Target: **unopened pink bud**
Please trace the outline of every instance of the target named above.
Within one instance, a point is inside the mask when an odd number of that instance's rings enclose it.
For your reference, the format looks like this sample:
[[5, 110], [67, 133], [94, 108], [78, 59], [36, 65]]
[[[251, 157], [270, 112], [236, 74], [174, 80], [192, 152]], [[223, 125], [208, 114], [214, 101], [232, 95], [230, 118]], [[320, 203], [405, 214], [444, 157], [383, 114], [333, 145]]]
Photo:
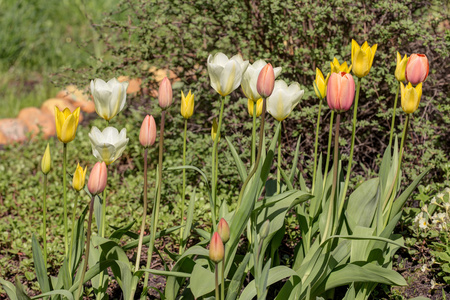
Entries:
[[222, 240], [225, 245], [228, 241], [230, 237], [230, 229], [228, 224], [224, 218], [221, 218], [218, 225], [218, 233]]
[[428, 75], [429, 71], [429, 65], [428, 58], [423, 54], [412, 54], [409, 58], [406, 67], [405, 74], [406, 80], [410, 82], [411, 84], [416, 85], [422, 82], [424, 82]]
[[105, 162], [97, 162], [91, 171], [88, 182], [88, 187], [89, 191], [92, 195], [96, 195], [102, 193], [106, 186], [107, 182], [107, 168]]
[[223, 260], [224, 256], [224, 245], [220, 236], [218, 232], [215, 232], [211, 240], [210, 244], [209, 253], [209, 257], [213, 262], [218, 263]]
[[173, 98], [172, 93], [172, 89], [171, 84], [168, 78], [166, 76], [162, 81], [159, 87], [159, 95], [158, 93], [159, 106], [163, 109], [165, 109], [169, 107], [172, 103]]
[[139, 140], [142, 146], [146, 148], [153, 145], [155, 143], [156, 135], [156, 125], [153, 116], [147, 115], [144, 120], [142, 124], [140, 129]]
[[270, 63], [265, 65], [259, 74], [257, 82], [257, 90], [260, 95], [264, 98], [265, 98], [269, 97], [272, 93], [274, 88], [275, 80], [275, 76], [273, 68], [271, 64]]
[[355, 83], [353, 78], [351, 74], [343, 72], [339, 73], [332, 73], [328, 81], [327, 90], [327, 102], [330, 108], [338, 113], [346, 111], [350, 108], [353, 102], [355, 94]]

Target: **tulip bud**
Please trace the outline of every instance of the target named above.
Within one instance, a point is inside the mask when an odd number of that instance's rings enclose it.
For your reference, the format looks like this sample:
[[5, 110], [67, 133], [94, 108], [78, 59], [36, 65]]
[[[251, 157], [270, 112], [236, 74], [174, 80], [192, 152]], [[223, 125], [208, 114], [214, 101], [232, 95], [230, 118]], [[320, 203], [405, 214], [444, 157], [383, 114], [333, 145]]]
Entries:
[[318, 98], [321, 99], [325, 98], [326, 94], [327, 83], [329, 78], [330, 74], [327, 74], [326, 80], [320, 70], [321, 69], [316, 68], [316, 77], [314, 83], [314, 90]]
[[83, 169], [78, 163], [74, 174], [73, 179], [72, 185], [74, 189], [78, 191], [82, 190], [85, 184], [85, 177], [87, 169], [87, 167], [85, 167], [84, 171]]
[[151, 146], [155, 143], [156, 135], [156, 125], [153, 116], [151, 116], [147, 115], [144, 120], [141, 126], [139, 137], [139, 140], [141, 144], [144, 148]]
[[257, 90], [261, 97], [266, 98], [270, 96], [271, 95], [274, 88], [275, 80], [275, 76], [273, 68], [271, 64], [270, 63], [266, 65], [265, 65], [261, 71], [258, 77], [257, 84]]
[[[218, 125], [215, 118], [214, 120], [213, 118], [213, 124], [211, 130], [211, 136], [214, 143], [216, 136], [218, 129]], [[219, 137], [219, 142], [220, 140], [220, 135]]]
[[230, 237], [230, 229], [228, 224], [224, 218], [221, 218], [218, 225], [218, 233], [221, 238], [222, 242], [225, 244], [227, 243]]
[[428, 58], [423, 54], [412, 54], [409, 58], [406, 67], [405, 74], [406, 80], [410, 82], [411, 84], [416, 85], [422, 82], [427, 78], [429, 71], [429, 65]]
[[172, 89], [171, 84], [168, 78], [166, 76], [162, 81], [159, 87], [159, 91], [158, 95], [159, 105], [162, 109], [165, 109], [169, 107], [172, 103], [173, 98], [172, 95]]
[[92, 195], [96, 195], [102, 193], [106, 186], [107, 180], [107, 171], [106, 164], [103, 162], [97, 162], [91, 171], [88, 182], [88, 187], [89, 191]]
[[407, 62], [408, 62], [408, 58], [406, 54], [405, 55], [402, 59], [401, 56], [399, 52], [397, 52], [397, 63], [395, 73], [395, 78], [400, 82], [402, 82], [406, 80], [405, 74]]
[[260, 235], [261, 239], [265, 239], [268, 236], [270, 228], [270, 221], [267, 219], [262, 225], [260, 229]]
[[189, 119], [193, 114], [194, 106], [194, 94], [191, 94], [191, 90], [189, 90], [189, 92], [187, 96], [184, 95], [183, 91], [181, 91], [181, 114], [185, 119]]
[[46, 175], [50, 172], [51, 166], [51, 158], [49, 144], [47, 144], [47, 146], [41, 161], [41, 170], [44, 175]]
[[420, 83], [414, 88], [411, 84], [411, 82], [409, 82], [406, 88], [402, 82], [400, 86], [401, 88], [401, 105], [404, 112], [408, 114], [412, 113], [416, 111], [419, 105], [421, 99], [422, 91], [422, 83]]
[[329, 79], [327, 87], [327, 101], [330, 108], [338, 113], [346, 111], [350, 108], [353, 102], [355, 94], [355, 83], [352, 76], [350, 74], [343, 72], [339, 73], [332, 73]]
[[[262, 111], [263, 103], [263, 99], [261, 98], [259, 98], [256, 103], [256, 117], [258, 117], [261, 115]], [[248, 100], [248, 111], [250, 116], [253, 117], [253, 112], [255, 103], [253, 100], [249, 99]]]
[[224, 257], [224, 245], [220, 236], [218, 232], [215, 232], [212, 238], [210, 243], [209, 254], [209, 258], [215, 263], [219, 263]]

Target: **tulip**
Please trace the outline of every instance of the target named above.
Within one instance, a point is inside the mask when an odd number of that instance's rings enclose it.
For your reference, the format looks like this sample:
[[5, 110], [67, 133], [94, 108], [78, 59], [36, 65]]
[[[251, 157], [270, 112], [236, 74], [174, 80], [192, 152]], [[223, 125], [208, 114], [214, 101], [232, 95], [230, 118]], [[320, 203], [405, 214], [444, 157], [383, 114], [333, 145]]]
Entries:
[[90, 87], [94, 100], [96, 112], [102, 118], [108, 121], [118, 114], [124, 107], [126, 102], [126, 91], [128, 86], [128, 82], [119, 82], [115, 77], [106, 82], [98, 78], [94, 80], [91, 80]]
[[189, 119], [193, 114], [194, 106], [194, 94], [191, 94], [191, 90], [189, 90], [189, 92], [187, 96], [184, 95], [183, 91], [181, 91], [181, 114], [185, 119]]
[[211, 83], [211, 87], [215, 89], [220, 95], [225, 96], [229, 94], [233, 91], [238, 88], [241, 83], [242, 77], [248, 66], [249, 62], [243, 60], [240, 54], [236, 55], [229, 59], [225, 54], [219, 52], [213, 56], [209, 55], [207, 62], [208, 73], [209, 73]]
[[74, 189], [78, 191], [82, 190], [85, 184], [85, 179], [87, 168], [86, 166], [84, 170], [83, 169], [78, 163], [74, 174], [73, 179], [72, 185]]
[[423, 54], [412, 54], [409, 58], [406, 67], [405, 74], [406, 80], [410, 82], [411, 84], [416, 85], [422, 82], [427, 78], [429, 71], [429, 65], [428, 58]]
[[153, 116], [146, 115], [140, 129], [139, 140], [141, 144], [144, 148], [151, 146], [155, 143], [156, 137], [156, 125]]
[[129, 139], [126, 136], [126, 128], [122, 129], [119, 134], [118, 129], [111, 127], [107, 127], [101, 132], [98, 128], [94, 126], [89, 134], [89, 138], [91, 142], [93, 153], [94, 156], [98, 159], [105, 162], [107, 166], [112, 163], [120, 157], [125, 149]]
[[[218, 127], [218, 125], [216, 119], [213, 119], [213, 124], [211, 130], [211, 137], [213, 141], [215, 141], [217, 133]], [[219, 142], [220, 140], [220, 135], [219, 137]]]
[[317, 97], [320, 99], [321, 99], [325, 98], [326, 94], [326, 90], [327, 84], [330, 74], [328, 72], [326, 79], [324, 78], [323, 73], [319, 70], [321, 69], [316, 68], [316, 75], [314, 89], [315, 92]]
[[365, 77], [369, 72], [371, 68], [376, 50], [377, 50], [377, 44], [375, 44], [370, 48], [367, 41], [360, 47], [358, 43], [354, 40], [352, 40], [352, 61], [353, 73], [359, 78]]
[[51, 166], [51, 158], [49, 144], [47, 144], [47, 146], [41, 161], [41, 170], [44, 175], [46, 175], [50, 172]]
[[106, 186], [107, 180], [107, 168], [105, 162], [97, 162], [91, 171], [88, 182], [88, 188], [89, 192], [93, 195], [97, 195], [101, 193], [102, 193]]
[[230, 229], [228, 224], [224, 218], [221, 218], [218, 225], [218, 233], [221, 238], [222, 242], [225, 244], [227, 243], [230, 237]]
[[270, 222], [268, 218], [262, 225], [260, 229], [260, 235], [261, 239], [265, 239], [268, 236], [270, 228]]
[[[263, 99], [261, 98], [257, 100], [256, 105], [256, 117], [258, 117], [261, 115], [262, 111], [263, 103]], [[249, 99], [248, 100], [248, 109], [249, 115], [253, 117], [253, 112], [255, 103], [253, 100]]]
[[395, 78], [400, 82], [404, 82], [406, 79], [405, 73], [406, 69], [407, 61], [408, 63], [408, 58], [406, 54], [405, 55], [402, 59], [401, 56], [399, 52], [397, 52], [397, 63], [395, 73]]
[[338, 58], [334, 58], [333, 62], [330, 62], [331, 69], [331, 73], [339, 73], [341, 72], [350, 73], [351, 69], [352, 69], [352, 65], [349, 66], [351, 67], [348, 67], [347, 62], [342, 63], [342, 66], [337, 59]]
[[[242, 78], [241, 87], [244, 94], [247, 98], [255, 102], [262, 97], [257, 90], [257, 83], [258, 77], [261, 71], [267, 64], [264, 60], [257, 60], [252, 64], [248, 65], [248, 67], [244, 73]], [[274, 74], [276, 79], [281, 73], [282, 69], [281, 67], [273, 68]]]
[[56, 105], [54, 109], [55, 113], [55, 120], [57, 135], [58, 139], [65, 144], [66, 144], [74, 140], [79, 120], [80, 107], [76, 108], [72, 114], [68, 108], [66, 108], [61, 112]]
[[401, 83], [401, 104], [402, 108], [405, 113], [410, 114], [416, 111], [419, 105], [421, 99], [422, 91], [422, 83], [419, 83], [415, 88], [411, 85], [410, 81], [406, 87], [405, 87], [403, 83]]
[[285, 82], [281, 80], [277, 80], [275, 83], [274, 89], [270, 97], [267, 98], [267, 110], [276, 120], [281, 121], [288, 117], [288, 116], [296, 105], [298, 104], [304, 93], [304, 90], [301, 90], [299, 84], [295, 82], [289, 86]]
[[274, 88], [275, 76], [273, 68], [271, 64], [270, 63], [265, 65], [259, 74], [257, 81], [257, 90], [260, 95], [265, 98], [269, 97], [272, 93]]
[[327, 101], [330, 108], [331, 109], [339, 113], [348, 110], [351, 106], [353, 102], [355, 94], [355, 83], [352, 76], [347, 73], [342, 72], [340, 73], [332, 73], [329, 79], [327, 87]]
[[167, 77], [165, 77], [162, 81], [159, 87], [158, 98], [159, 102], [159, 106], [163, 109], [169, 108], [173, 100], [171, 83]]
[[220, 236], [218, 232], [215, 232], [211, 240], [210, 244], [209, 253], [209, 257], [213, 262], [218, 263], [223, 260], [224, 254], [224, 245]]

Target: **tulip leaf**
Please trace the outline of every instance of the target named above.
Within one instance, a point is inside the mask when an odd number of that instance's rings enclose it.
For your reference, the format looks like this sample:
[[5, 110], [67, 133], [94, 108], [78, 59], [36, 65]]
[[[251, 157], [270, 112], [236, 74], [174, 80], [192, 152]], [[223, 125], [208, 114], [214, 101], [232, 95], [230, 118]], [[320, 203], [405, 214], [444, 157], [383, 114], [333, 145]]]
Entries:
[[237, 295], [241, 289], [242, 279], [243, 278], [246, 267], [250, 259], [251, 253], [247, 253], [244, 258], [243, 260], [237, 269], [228, 287], [227, 292], [226, 300], [235, 300], [237, 297]]
[[33, 261], [35, 266], [36, 276], [40, 287], [43, 292], [47, 292], [51, 290], [49, 278], [47, 274], [47, 269], [41, 249], [34, 234], [32, 236], [32, 243]]
[[57, 295], [61, 295], [65, 297], [69, 300], [73, 300], [73, 294], [66, 290], [53, 290], [33, 297], [30, 299], [40, 299], [48, 296]]
[[190, 200], [188, 209], [187, 213], [186, 224], [183, 233], [183, 245], [185, 245], [190, 234], [191, 229], [193, 221], [194, 210], [195, 208], [196, 188], [194, 188], [193, 192], [190, 197]]
[[17, 276], [15, 278], [15, 284], [17, 299], [20, 300], [30, 300], [30, 298], [26, 293], [22, 284]]
[[1, 278], [0, 279], [0, 283], [8, 296], [11, 300], [18, 300], [16, 292], [16, 287], [12, 283]]
[[[86, 270], [85, 277], [83, 283], [83, 284], [90, 280], [108, 268], [116, 264], [116, 260], [104, 260], [98, 262], [92, 266], [91, 265], [87, 271]], [[70, 288], [68, 291], [73, 293], [78, 287], [80, 279], [77, 279]]]
[[129, 231], [133, 226], [136, 222], [136, 220], [132, 220], [131, 222], [124, 226], [120, 228], [113, 226], [109, 226], [115, 230], [111, 235], [110, 238], [120, 240], [121, 237], [125, 234], [131, 237], [136, 239], [139, 238], [139, 235], [129, 232]]
[[236, 164], [238, 173], [242, 181], [245, 181], [247, 174], [245, 166], [235, 148], [227, 136], [225, 138], [230, 150]]
[[[215, 280], [214, 273], [202, 267], [200, 264], [196, 263], [192, 272], [190, 283], [190, 288], [192, 293], [196, 299], [208, 293], [212, 292], [215, 288]], [[218, 264], [215, 265], [218, 267]]]
[[297, 166], [299, 154], [299, 149], [301, 140], [301, 136], [299, 136], [297, 141], [296, 148], [294, 155], [294, 157], [292, 163], [292, 167], [289, 178], [289, 181], [293, 186], [294, 182], [294, 177], [297, 170]]

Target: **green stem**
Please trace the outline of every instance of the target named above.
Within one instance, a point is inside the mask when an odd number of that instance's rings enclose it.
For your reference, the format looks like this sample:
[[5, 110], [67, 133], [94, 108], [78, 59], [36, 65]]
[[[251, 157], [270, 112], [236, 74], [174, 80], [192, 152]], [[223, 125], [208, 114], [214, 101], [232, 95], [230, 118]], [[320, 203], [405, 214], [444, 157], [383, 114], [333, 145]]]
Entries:
[[63, 150], [63, 199], [64, 217], [64, 221], [65, 243], [65, 253], [67, 258], [68, 252], [68, 234], [67, 213], [67, 206], [66, 181], [66, 175], [67, 155], [67, 145], [68, 144], [64, 143]]
[[352, 133], [351, 147], [350, 152], [349, 161], [347, 169], [347, 173], [341, 201], [340, 202], [339, 210], [338, 211], [338, 215], [342, 215], [341, 214], [345, 200], [346, 194], [348, 188], [350, 177], [352, 166], [354, 149], [355, 139], [356, 126], [357, 116], [358, 103], [360, 91], [361, 81], [362, 79], [358, 78], [357, 81], [357, 86], [355, 100], [353, 116]]
[[78, 195], [79, 194], [75, 193], [75, 198], [74, 207], [72, 213], [71, 233], [71, 239], [69, 255], [69, 266], [70, 274], [72, 271], [71, 269], [72, 265], [72, 256], [73, 246], [75, 238], [75, 222], [76, 212], [78, 199]]
[[338, 160], [339, 135], [340, 119], [340, 115], [339, 112], [336, 119], [335, 132], [335, 141], [334, 150], [333, 173], [333, 178], [332, 191], [330, 197], [329, 208], [328, 210], [326, 223], [322, 238], [322, 243], [327, 239], [328, 235], [329, 228], [333, 227], [334, 205], [335, 198], [337, 198], [336, 191], [337, 186]]
[[323, 182], [323, 186], [325, 186], [327, 177], [328, 175], [329, 162], [331, 150], [332, 138], [332, 132], [334, 116], [335, 112], [333, 111], [332, 110], [331, 115], [329, 129], [329, 136], [328, 141], [327, 154], [325, 170], [324, 178]]
[[[281, 152], [281, 133], [278, 137], [278, 148], [277, 167], [277, 194], [280, 194], [281, 190]], [[280, 126], [281, 128], [282, 121], [280, 121]]]
[[222, 264], [221, 285], [221, 299], [225, 300], [225, 284], [224, 284], [225, 264], [226, 253], [225, 244], [224, 246], [224, 256], [222, 260]]
[[254, 165], [256, 153], [256, 120], [257, 102], [255, 102], [252, 100], [250, 100], [254, 102], [253, 109], [253, 121], [252, 132], [251, 151], [251, 165]]
[[391, 123], [391, 127], [389, 143], [389, 147], [391, 147], [392, 143], [392, 141], [394, 129], [395, 124], [396, 110], [398, 98], [400, 87], [400, 82], [398, 82], [397, 90], [394, 105], [392, 119]]
[[220, 299], [219, 294], [219, 287], [218, 270], [218, 263], [215, 263], [215, 296], [216, 298], [214, 299], [218, 300]]
[[[158, 221], [159, 213], [159, 209], [161, 197], [162, 177], [163, 150], [164, 140], [164, 135], [165, 115], [167, 111], [163, 110], [161, 116], [160, 136], [159, 141], [159, 152], [158, 173], [158, 177], [157, 198], [152, 211], [151, 234], [148, 251], [146, 269], [149, 269], [151, 266], [153, 250], [154, 250], [155, 239]], [[145, 274], [143, 290], [147, 290], [149, 273], [147, 271]], [[145, 299], [147, 295], [141, 294], [141, 299]]]
[[80, 280], [76, 299], [79, 299], [81, 295], [81, 292], [86, 271], [88, 262], [90, 248], [91, 230], [92, 218], [94, 207], [94, 201], [95, 195], [93, 195], [91, 199], [89, 210], [88, 225], [87, 237], [85, 254], [85, 258], [83, 267]]
[[148, 190], [147, 183], [147, 172], [148, 158], [147, 160], [148, 154], [148, 148], [145, 148], [144, 157], [144, 185], [143, 206], [143, 213], [141, 225], [140, 229], [140, 233], [138, 245], [137, 255], [135, 267], [135, 272], [139, 271], [141, 253], [142, 251], [142, 245], [145, 228], [148, 203], [147, 196], [147, 188]]
[[264, 135], [265, 116], [266, 112], [266, 99], [263, 98], [263, 104], [261, 118], [260, 132], [259, 137], [258, 150], [258, 154], [255, 163], [243, 184], [241, 189], [240, 192], [237, 204], [236, 211], [239, 209], [245, 189], [253, 175], [255, 174], [259, 164], [261, 158], [262, 146]]
[[[180, 236], [180, 239], [179, 254], [182, 254], [184, 251], [183, 230], [184, 215], [185, 207], [185, 203], [186, 181], [186, 169], [183, 169], [182, 174], [182, 181], [183, 181], [182, 185], [181, 206]], [[185, 119], [184, 127], [184, 131], [183, 152], [183, 166], [187, 165], [186, 164], [186, 151], [187, 129], [187, 119]]]
[[47, 191], [47, 185], [48, 181], [47, 174], [44, 174], [43, 191], [43, 233], [42, 237], [43, 237], [44, 259], [45, 267], [47, 267], [47, 247], [46, 228], [46, 215], [47, 209], [46, 205]]
[[101, 237], [105, 237], [106, 223], [106, 205], [107, 189], [105, 188], [103, 192], [102, 210], [102, 214], [101, 231]]
[[312, 187], [312, 191], [314, 191], [316, 176], [317, 166], [317, 162], [318, 142], [319, 135], [320, 121], [322, 104], [322, 98], [320, 98], [319, 108], [318, 113], [316, 125], [315, 142], [315, 144], [314, 149], [315, 147], [314, 156], [314, 162]]

